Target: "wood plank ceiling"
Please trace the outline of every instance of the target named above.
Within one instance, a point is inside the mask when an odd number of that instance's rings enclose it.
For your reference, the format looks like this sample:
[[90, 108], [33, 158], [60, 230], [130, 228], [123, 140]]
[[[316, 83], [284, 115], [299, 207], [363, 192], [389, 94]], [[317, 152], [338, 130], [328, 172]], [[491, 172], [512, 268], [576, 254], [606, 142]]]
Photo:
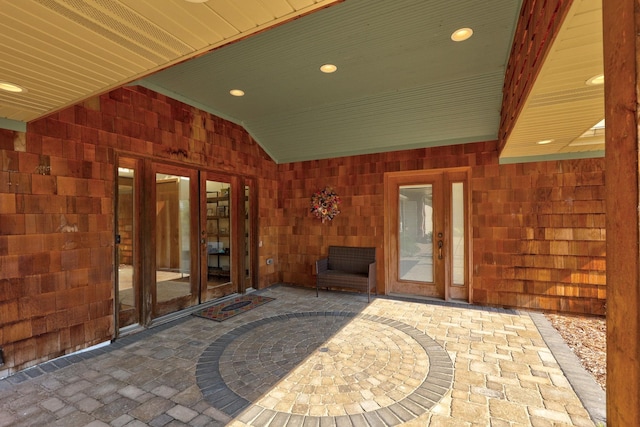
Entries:
[[[286, 162], [496, 139], [498, 131], [504, 74], [520, 4], [511, 0], [492, 0], [490, 4], [474, 1], [348, 0], [328, 8], [150, 76], [140, 83], [150, 88], [199, 106], [243, 125], [277, 162]], [[457, 43], [451, 40], [451, 33], [462, 27], [473, 27], [474, 35], [468, 41]], [[339, 69], [329, 76], [318, 69], [324, 63], [334, 63]], [[229, 96], [229, 89], [240, 88], [247, 94], [241, 99]]]
[[217, 0], [199, 4], [180, 0], [0, 0], [0, 81], [13, 82], [27, 89], [26, 93], [14, 94], [0, 91], [0, 117], [18, 121], [29, 121], [124, 84], [176, 63], [336, 2], [336, 0], [243, 0], [242, 5], [232, 0]]
[[[503, 77], [521, 0], [456, 0], [386, 0], [212, 0], [202, 3], [180, 0], [0, 0], [0, 81], [15, 82], [28, 90], [19, 94], [0, 91], [0, 125], [27, 122], [116, 87], [134, 82], [148, 87], [243, 125], [278, 163], [494, 139], [498, 133]], [[601, 146], [568, 144], [597, 121], [603, 107], [602, 88], [584, 88], [583, 74], [602, 70], [599, 0], [575, 0], [569, 17], [544, 68], [504, 150], [506, 157], [545, 156], [582, 150], [601, 150]], [[474, 37], [462, 43], [451, 42], [450, 34], [459, 27], [472, 27]], [[337, 73], [323, 75], [318, 67], [326, 62], [338, 65]], [[535, 144], [545, 128], [545, 137], [560, 142], [543, 147]], [[233, 87], [246, 91], [241, 99], [228, 94]], [[583, 104], [572, 104], [572, 100], [590, 98]], [[552, 118], [558, 125], [546, 126]]]
[[[544, 66], [533, 87], [530, 94], [502, 153], [502, 157], [520, 161], [523, 157], [538, 156], [583, 157], [604, 155], [604, 134], [603, 129], [588, 131], [595, 125], [604, 119], [604, 84], [591, 84], [590, 79], [603, 73], [602, 4], [601, 0], [574, 0], [556, 39], [545, 61]], [[540, 145], [539, 141], [550, 142]]]

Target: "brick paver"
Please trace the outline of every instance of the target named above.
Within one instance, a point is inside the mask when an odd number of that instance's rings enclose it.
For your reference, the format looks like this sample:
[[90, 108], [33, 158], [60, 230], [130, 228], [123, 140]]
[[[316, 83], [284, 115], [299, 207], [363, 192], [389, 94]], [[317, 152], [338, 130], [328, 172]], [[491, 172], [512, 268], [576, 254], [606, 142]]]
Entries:
[[38, 425], [85, 426], [189, 425], [196, 426], [389, 426], [595, 426], [590, 416], [603, 422], [604, 392], [592, 389], [593, 380], [570, 357], [537, 314], [428, 301], [376, 298], [368, 305], [364, 295], [323, 291], [318, 299], [312, 290], [277, 285], [260, 293], [277, 299], [222, 323], [189, 316], [119, 340], [111, 345], [42, 364], [0, 381], [0, 427]]

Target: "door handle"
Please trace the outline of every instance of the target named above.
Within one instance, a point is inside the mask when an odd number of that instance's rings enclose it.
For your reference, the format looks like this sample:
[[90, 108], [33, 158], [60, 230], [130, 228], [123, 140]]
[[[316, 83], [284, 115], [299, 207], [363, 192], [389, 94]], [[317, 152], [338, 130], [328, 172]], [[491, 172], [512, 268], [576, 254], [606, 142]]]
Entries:
[[444, 241], [440, 240], [438, 242], [438, 258], [441, 259], [442, 259], [442, 252], [443, 242]]

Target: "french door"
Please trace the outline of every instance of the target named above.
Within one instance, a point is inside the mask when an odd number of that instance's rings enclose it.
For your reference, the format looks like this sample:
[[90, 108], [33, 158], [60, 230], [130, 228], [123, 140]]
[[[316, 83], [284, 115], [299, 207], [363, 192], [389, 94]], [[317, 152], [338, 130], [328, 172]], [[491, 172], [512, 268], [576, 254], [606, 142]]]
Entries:
[[116, 270], [115, 274], [116, 284], [116, 307], [117, 323], [120, 329], [130, 326], [139, 324], [141, 320], [141, 308], [142, 300], [140, 274], [140, 249], [138, 237], [140, 228], [139, 218], [141, 194], [140, 181], [140, 161], [136, 159], [120, 158], [118, 162], [116, 190], [116, 243], [115, 248]]
[[468, 188], [468, 169], [455, 169], [402, 172], [385, 174], [385, 250], [386, 293], [391, 293], [450, 299], [470, 300], [469, 253]]
[[237, 270], [242, 268], [238, 265], [238, 250], [244, 247], [244, 242], [235, 237], [239, 235], [240, 225], [238, 218], [243, 218], [244, 204], [238, 203], [236, 193], [238, 185], [236, 178], [209, 173], [201, 173], [201, 193], [202, 200], [201, 207], [200, 246], [200, 259], [202, 283], [200, 294], [202, 302], [213, 300], [238, 291], [239, 278]]
[[118, 333], [128, 327], [150, 325], [154, 319], [232, 294], [243, 292], [255, 282], [255, 234], [256, 194], [253, 179], [214, 173], [155, 161], [118, 156], [115, 226], [116, 231], [115, 314]]
[[153, 170], [153, 184], [151, 188], [151, 199], [155, 201], [154, 214], [150, 219], [155, 228], [150, 235], [145, 236], [146, 246], [154, 249], [153, 260], [155, 279], [150, 284], [152, 307], [152, 317], [159, 317], [198, 304], [199, 300], [199, 279], [197, 258], [198, 248], [197, 239], [198, 221], [194, 219], [198, 212], [198, 189], [197, 170], [170, 165], [155, 163], [151, 166]]

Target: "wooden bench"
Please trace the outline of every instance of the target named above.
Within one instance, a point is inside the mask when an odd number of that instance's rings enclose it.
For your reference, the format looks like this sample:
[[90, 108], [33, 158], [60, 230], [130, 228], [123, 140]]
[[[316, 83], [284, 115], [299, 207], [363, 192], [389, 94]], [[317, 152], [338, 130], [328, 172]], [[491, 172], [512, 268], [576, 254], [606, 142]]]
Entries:
[[320, 259], [316, 261], [316, 270], [317, 274], [316, 283], [316, 292], [318, 297], [320, 288], [328, 288], [333, 287], [353, 289], [367, 293], [369, 302], [372, 289], [377, 295], [376, 282], [376, 247], [362, 247], [330, 246], [328, 257]]

